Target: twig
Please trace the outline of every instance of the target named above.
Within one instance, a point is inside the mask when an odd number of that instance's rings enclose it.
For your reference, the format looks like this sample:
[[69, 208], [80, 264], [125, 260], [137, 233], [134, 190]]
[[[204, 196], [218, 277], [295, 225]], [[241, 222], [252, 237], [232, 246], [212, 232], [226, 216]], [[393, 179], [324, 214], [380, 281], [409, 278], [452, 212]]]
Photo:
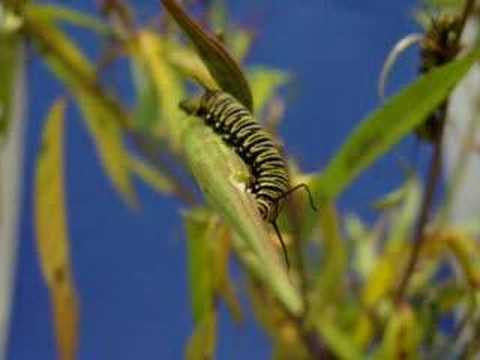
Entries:
[[432, 156], [429, 169], [426, 187], [423, 195], [420, 215], [413, 234], [413, 249], [405, 272], [398, 288], [395, 298], [395, 304], [400, 305], [403, 301], [404, 295], [419, 258], [420, 252], [425, 239], [424, 235], [424, 231], [429, 219], [430, 212], [432, 207], [435, 193], [441, 173], [442, 161], [441, 162], [442, 152], [442, 141], [444, 128], [444, 124], [442, 124], [438, 135], [433, 143]]

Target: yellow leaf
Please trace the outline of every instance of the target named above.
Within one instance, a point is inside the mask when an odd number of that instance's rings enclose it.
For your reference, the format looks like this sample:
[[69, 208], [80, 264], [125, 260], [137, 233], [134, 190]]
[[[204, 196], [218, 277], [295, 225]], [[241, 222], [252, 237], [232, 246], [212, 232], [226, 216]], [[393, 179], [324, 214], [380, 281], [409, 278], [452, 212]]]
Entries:
[[60, 358], [64, 360], [70, 360], [75, 359], [78, 345], [78, 318], [77, 299], [71, 275], [71, 269], [69, 251], [69, 242], [66, 218], [66, 210], [65, 206], [63, 165], [64, 114], [66, 104], [64, 100], [59, 100], [53, 106], [48, 116], [43, 135], [41, 150], [38, 156], [35, 178], [35, 216], [37, 247], [42, 273], [50, 292], [51, 303], [54, 320], [57, 344]]
[[129, 164], [131, 171], [156, 191], [162, 194], [170, 194], [174, 192], [176, 186], [174, 182], [166, 176], [153, 167], [147, 163], [139, 159], [132, 155], [129, 155]]
[[184, 76], [188, 78], [192, 78], [202, 86], [209, 89], [220, 89], [219, 86], [210, 74], [208, 70], [198, 55], [192, 50], [185, 48], [178, 47], [173, 49], [167, 54], [170, 62]]
[[215, 311], [210, 310], [197, 325], [187, 345], [185, 357], [186, 360], [210, 360], [214, 358], [216, 344], [217, 330], [217, 316]]
[[78, 91], [76, 99], [79, 106], [82, 112], [89, 131], [94, 140], [98, 155], [104, 169], [114, 185], [128, 205], [132, 207], [137, 207], [137, 200], [135, 192], [133, 188], [129, 170], [128, 154], [123, 143], [122, 131], [118, 123], [115, 118], [115, 114], [111, 112], [109, 108], [91, 94], [83, 91]]
[[393, 313], [388, 323], [381, 348], [377, 354], [376, 359], [415, 359], [418, 357], [417, 350], [421, 336], [421, 327], [416, 318], [415, 314], [409, 306], [403, 305]]
[[167, 133], [163, 135], [167, 137], [174, 150], [179, 150], [181, 145], [180, 135], [182, 132], [182, 125], [186, 126], [186, 122], [180, 120], [185, 117], [178, 107], [179, 102], [184, 99], [184, 92], [180, 81], [174, 70], [167, 61], [165, 61], [168, 52], [164, 41], [153, 33], [148, 31], [141, 31], [138, 36], [139, 53], [145, 63], [149, 68], [157, 90], [158, 100], [160, 105], [161, 123], [154, 130], [158, 136], [162, 134], [162, 129], [166, 129]]
[[367, 308], [369, 308], [374, 306], [393, 291], [397, 283], [399, 270], [403, 268], [408, 256], [407, 246], [403, 246], [394, 251], [391, 251], [381, 256], [370, 273], [361, 294], [362, 302]]
[[36, 7], [28, 7], [25, 13], [25, 20], [26, 26], [34, 36], [32, 40], [38, 45], [45, 50], [43, 57], [56, 76], [65, 83], [69, 90], [74, 96], [79, 105], [91, 134], [94, 139], [99, 157], [106, 172], [115, 187], [131, 207], [137, 203], [128, 170], [128, 157], [122, 141], [121, 128], [129, 128], [130, 120], [116, 100], [100, 87], [97, 82], [95, 70], [91, 63], [67, 36], [50, 22], [43, 19], [36, 12]]

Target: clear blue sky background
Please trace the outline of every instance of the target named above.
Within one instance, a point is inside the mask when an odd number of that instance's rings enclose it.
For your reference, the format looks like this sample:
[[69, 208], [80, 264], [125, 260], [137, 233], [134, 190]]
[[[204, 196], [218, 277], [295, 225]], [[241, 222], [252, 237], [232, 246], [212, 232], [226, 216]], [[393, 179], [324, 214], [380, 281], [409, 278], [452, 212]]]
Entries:
[[[67, 128], [67, 174], [69, 219], [75, 275], [82, 303], [80, 359], [124, 360], [151, 359], [181, 359], [184, 345], [192, 330], [186, 274], [186, 252], [179, 203], [172, 199], [159, 197], [142, 184], [137, 183], [143, 211], [134, 214], [127, 209], [117, 196], [100, 168], [90, 139], [75, 110], [70, 109]], [[417, 29], [411, 17], [415, 0], [313, 0], [291, 1], [267, 0], [230, 0], [234, 21], [242, 23], [254, 19], [260, 35], [249, 58], [249, 64], [267, 64], [291, 71], [295, 76], [295, 82], [287, 92], [289, 100], [286, 118], [280, 129], [288, 151], [296, 156], [305, 170], [314, 171], [324, 166], [355, 125], [379, 104], [376, 92], [376, 82], [385, 56], [397, 39]], [[34, 247], [32, 212], [33, 161], [38, 145], [43, 118], [55, 95], [62, 93], [62, 88], [51, 76], [40, 61], [34, 59], [29, 68], [28, 85], [30, 100], [25, 186], [21, 224], [21, 236], [8, 360], [54, 359], [54, 345], [46, 288], [41, 278]], [[410, 138], [359, 179], [340, 201], [341, 211], [356, 211], [371, 219], [372, 212], [365, 210], [373, 199], [400, 184], [402, 175], [397, 159], [403, 157], [411, 160], [416, 148]], [[244, 326], [235, 327], [222, 307], [218, 353], [218, 359], [267, 359], [270, 353], [269, 342], [262, 330], [255, 327], [252, 317], [248, 315]], [[412, 51], [403, 56], [392, 77], [390, 89], [395, 89], [411, 80], [416, 74], [416, 52]], [[95, 54], [98, 47], [85, 32], [72, 32], [89, 54]], [[110, 71], [111, 78], [123, 84], [122, 92], [127, 98], [131, 95], [125, 70]], [[145, 16], [157, 10], [160, 3], [156, 1], [133, 1]], [[94, 1], [66, 1], [62, 4], [92, 12], [95, 8]]]

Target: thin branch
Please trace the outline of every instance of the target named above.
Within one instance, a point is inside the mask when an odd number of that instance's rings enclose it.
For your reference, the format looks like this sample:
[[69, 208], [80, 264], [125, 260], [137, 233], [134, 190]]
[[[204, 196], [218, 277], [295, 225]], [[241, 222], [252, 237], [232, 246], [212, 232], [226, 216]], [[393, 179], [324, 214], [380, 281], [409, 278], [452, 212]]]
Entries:
[[419, 258], [420, 252], [425, 241], [424, 232], [425, 228], [428, 222], [433, 203], [435, 193], [441, 175], [442, 161], [442, 141], [444, 129], [443, 121], [438, 135], [433, 143], [432, 156], [429, 169], [426, 187], [423, 195], [420, 215], [413, 234], [413, 249], [405, 272], [402, 278], [395, 297], [395, 304], [400, 305], [403, 301], [404, 296], [410, 280], [412, 276]]

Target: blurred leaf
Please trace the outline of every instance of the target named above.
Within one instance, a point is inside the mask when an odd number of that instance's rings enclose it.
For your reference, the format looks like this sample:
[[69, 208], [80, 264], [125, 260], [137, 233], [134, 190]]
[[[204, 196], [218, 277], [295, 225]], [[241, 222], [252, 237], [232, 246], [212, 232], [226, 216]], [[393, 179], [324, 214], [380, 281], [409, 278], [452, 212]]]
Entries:
[[380, 351], [375, 358], [378, 359], [412, 359], [421, 358], [418, 349], [419, 342], [421, 338], [421, 325], [416, 321], [415, 314], [409, 306], [402, 306], [393, 313], [390, 319], [386, 329]]
[[290, 80], [290, 76], [286, 72], [258, 66], [253, 68], [249, 71], [248, 78], [251, 85], [253, 96], [255, 100], [255, 113], [258, 120], [261, 116], [267, 103], [272, 99], [279, 87], [283, 86]]
[[[398, 94], [392, 97], [379, 109], [375, 111], [356, 128], [322, 173], [313, 178], [310, 185], [316, 199], [323, 201], [336, 198], [356, 179], [358, 175], [410, 133], [427, 118], [429, 114], [441, 104], [480, 56], [480, 51], [476, 50], [463, 58], [437, 68], [419, 78]], [[313, 223], [313, 217], [306, 212], [305, 221], [305, 230], [309, 232]]]
[[129, 155], [129, 167], [132, 173], [137, 176], [141, 179], [153, 189], [162, 194], [173, 194], [176, 185], [171, 179], [166, 176], [156, 169], [151, 166], [147, 163], [139, 159], [132, 155]]
[[185, 357], [186, 360], [210, 360], [214, 359], [217, 334], [217, 314], [212, 310], [207, 313], [197, 325], [187, 345]]
[[36, 16], [41, 17], [46, 21], [61, 21], [80, 27], [94, 31], [101, 35], [105, 36], [112, 35], [112, 29], [99, 18], [86, 13], [74, 10], [72, 8], [50, 4], [40, 4], [42, 5], [29, 4], [29, 8], [35, 12]]
[[214, 311], [214, 295], [212, 265], [211, 246], [210, 242], [216, 240], [211, 238], [214, 229], [213, 227], [214, 223], [211, 214], [203, 209], [195, 209], [185, 215], [185, 223], [188, 240], [187, 244], [188, 254], [189, 277], [193, 314], [195, 323], [199, 324]]
[[224, 31], [228, 24], [228, 13], [226, 5], [224, 0], [211, 0], [210, 3], [209, 10], [208, 8], [209, 21], [214, 31]]
[[355, 342], [348, 332], [344, 331], [337, 326], [335, 322], [328, 318], [328, 316], [324, 316], [323, 318], [319, 319], [316, 324], [316, 328], [324, 340], [327, 346], [339, 359], [350, 360], [359, 360], [364, 358], [360, 349], [356, 347]]
[[123, 143], [122, 134], [121, 130], [116, 119], [116, 115], [106, 108], [103, 103], [87, 92], [78, 91], [76, 95], [77, 102], [82, 112], [88, 128], [94, 140], [97, 151], [104, 169], [123, 198], [130, 207], [138, 207], [138, 202], [131, 180], [128, 153]]
[[361, 294], [362, 304], [367, 308], [371, 308], [375, 306], [389, 295], [396, 287], [398, 278], [399, 270], [404, 268], [409, 253], [407, 244], [401, 244], [403, 245], [384, 253], [379, 257], [367, 279]]
[[69, 242], [66, 218], [64, 187], [64, 173], [63, 153], [65, 100], [60, 100], [53, 105], [47, 118], [42, 139], [42, 145], [36, 162], [35, 187], [35, 215], [37, 246], [39, 258], [43, 276], [49, 289], [54, 320], [56, 337], [59, 354], [59, 358], [65, 360], [75, 359], [78, 346], [78, 319], [77, 298], [72, 279], [69, 251]]
[[189, 49], [181, 47], [173, 48], [166, 54], [173, 66], [184, 76], [192, 79], [205, 88], [212, 89], [221, 89], [212, 77], [206, 66], [195, 52]]
[[[234, 27], [228, 34], [228, 40], [229, 48], [232, 54], [239, 63], [242, 63], [251, 48], [255, 35], [253, 31], [246, 29], [238, 27]], [[258, 110], [258, 106], [256, 103], [256, 99], [254, 93], [253, 93], [253, 97], [255, 100], [255, 106]], [[253, 89], [252, 87], [252, 93]]]
[[132, 61], [131, 68], [133, 81], [136, 91], [136, 107], [134, 117], [135, 126], [143, 132], [148, 132], [160, 118], [160, 107], [158, 101], [159, 96], [158, 96], [156, 87], [154, 81], [148, 68], [142, 61]]
[[322, 265], [321, 270], [314, 287], [312, 291], [312, 298], [311, 307], [313, 316], [318, 312], [323, 310], [330, 304], [337, 302], [339, 298], [343, 298], [345, 273], [347, 269], [347, 256], [344, 242], [340, 233], [340, 228], [337, 211], [334, 204], [329, 204], [323, 207], [320, 219], [320, 226], [322, 234], [324, 257], [325, 261]]
[[234, 280], [231, 278], [229, 268], [229, 263], [232, 245], [231, 242], [231, 233], [227, 226], [219, 221], [217, 221], [216, 230], [215, 239], [212, 244], [213, 276], [216, 293], [224, 300], [229, 311], [235, 321], [239, 323], [243, 320], [243, 316], [240, 302], [237, 296], [234, 285]]
[[271, 338], [274, 344], [272, 359], [309, 359], [297, 325], [290, 315], [280, 303], [271, 291], [253, 278], [248, 283], [248, 292], [252, 308], [257, 321]]
[[198, 53], [206, 65], [212, 76], [221, 87], [225, 91], [232, 95], [250, 110], [253, 110], [253, 101], [251, 91], [239, 65], [216, 38], [205, 31], [193, 19], [189, 17], [179, 5], [173, 0], [162, 0], [162, 2], [169, 12], [179, 25], [183, 29], [195, 46]]
[[348, 215], [345, 220], [345, 228], [349, 238], [347, 242], [352, 244], [353, 250], [353, 254], [352, 263], [355, 273], [360, 279], [364, 279], [371, 271], [375, 265], [378, 257], [378, 251], [379, 241], [383, 233], [377, 228], [369, 229], [363, 224], [359, 218], [353, 215]]
[[169, 49], [166, 46], [166, 41], [149, 31], [141, 31], [138, 35], [139, 54], [144, 62], [150, 69], [152, 78], [156, 87], [156, 93], [158, 97], [158, 102], [160, 106], [161, 122], [155, 123], [154, 132], [158, 135], [167, 137], [173, 149], [179, 151], [181, 144], [180, 139], [180, 135], [183, 131], [182, 127], [185, 122], [181, 119], [185, 116], [178, 107], [178, 103], [185, 98], [182, 86], [174, 71], [165, 59]]
[[426, 119], [429, 114], [446, 98], [454, 87], [468, 71], [473, 64], [480, 56], [480, 51], [478, 49], [464, 58], [440, 67], [421, 77], [397, 95], [394, 96], [381, 107], [360, 124], [327, 167], [325, 171], [311, 183], [316, 192], [327, 198], [333, 198], [339, 195], [359, 174]]
[[299, 293], [291, 283], [279, 257], [269, 239], [269, 234], [266, 228], [267, 224], [261, 218], [253, 198], [245, 190], [245, 184], [249, 176], [248, 170], [243, 162], [232, 150], [228, 148], [216, 134], [194, 117], [189, 117], [185, 120], [189, 122], [184, 141], [189, 167], [201, 188], [209, 203], [224, 219], [227, 224], [231, 226], [236, 234], [233, 238], [236, 250], [240, 258], [253, 274], [272, 290], [287, 309], [293, 314], [299, 314], [302, 310], [302, 304]]
[[94, 68], [68, 37], [49, 22], [40, 20], [35, 11], [28, 9], [25, 13], [26, 26], [33, 36], [33, 40], [46, 51], [42, 55], [56, 76], [68, 86], [69, 91], [73, 94], [82, 112], [88, 128], [95, 142], [97, 151], [103, 166], [116, 189], [130, 206], [136, 206], [136, 198], [129, 174], [128, 155], [124, 147], [120, 127], [130, 128], [130, 120], [117, 102], [106, 93], [97, 83]]
[[411, 178], [402, 186], [403, 198], [402, 206], [398, 209], [394, 209], [390, 217], [392, 222], [386, 243], [387, 251], [396, 249], [404, 240], [410, 236], [410, 231], [412, 230], [418, 215], [422, 194], [422, 190], [421, 185], [417, 177], [411, 175]]
[[464, 274], [466, 279], [472, 288], [476, 289], [480, 288], [480, 265], [479, 261], [480, 257], [480, 249], [478, 243], [478, 239], [470, 237], [465, 233], [458, 230], [446, 230], [434, 236], [435, 241], [444, 241], [446, 243], [458, 262]]
[[6, 135], [10, 121], [14, 89], [16, 70], [18, 63], [19, 65], [18, 59], [20, 48], [20, 40], [19, 35], [4, 33], [0, 27], [0, 77], [2, 85], [0, 87], [0, 144], [2, 143]]
[[353, 340], [356, 345], [360, 349], [365, 349], [370, 343], [372, 339], [375, 335], [375, 330], [374, 323], [369, 315], [366, 311], [363, 311], [356, 321], [354, 328], [352, 332]]

